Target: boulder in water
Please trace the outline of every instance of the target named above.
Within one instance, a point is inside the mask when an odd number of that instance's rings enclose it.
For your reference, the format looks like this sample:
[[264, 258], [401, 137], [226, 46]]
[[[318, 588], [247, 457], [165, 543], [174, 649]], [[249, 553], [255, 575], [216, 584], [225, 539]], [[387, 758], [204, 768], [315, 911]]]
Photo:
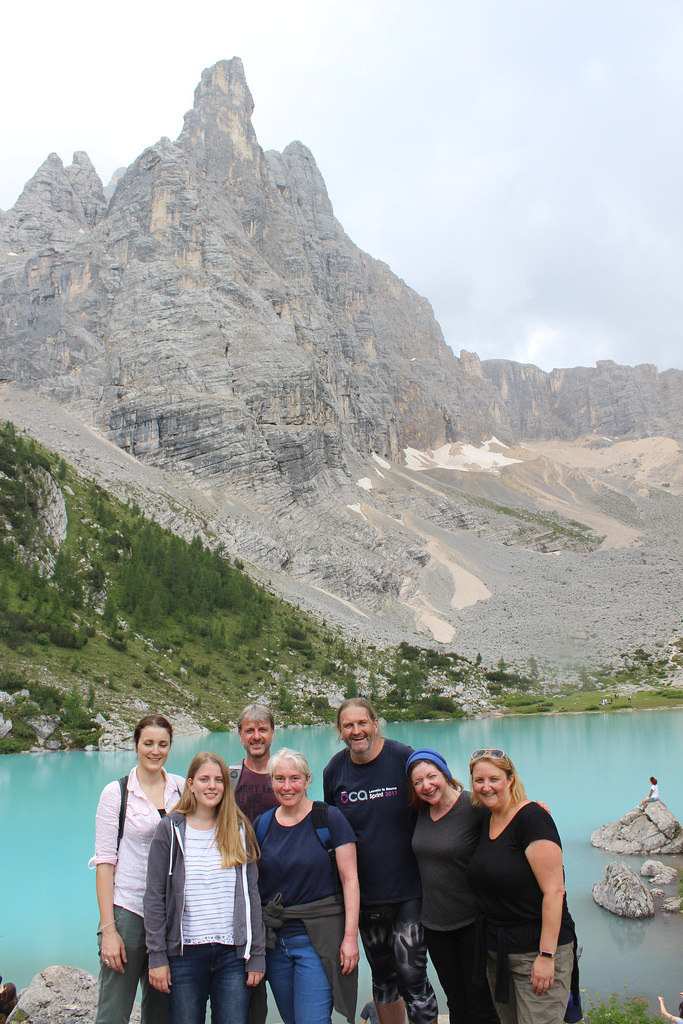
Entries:
[[652, 885], [663, 885], [675, 882], [678, 877], [679, 873], [677, 869], [673, 867], [665, 865], [660, 861], [654, 860], [648, 860], [643, 865], [640, 872], [641, 876], [650, 879]]
[[592, 894], [595, 902], [613, 914], [632, 919], [654, 916], [655, 911], [653, 897], [639, 877], [623, 861], [614, 861], [607, 866], [603, 882], [596, 883], [593, 887]]
[[637, 809], [630, 811], [614, 823], [604, 825], [593, 833], [590, 838], [592, 845], [610, 852], [628, 855], [675, 854], [683, 852], [683, 827], [662, 801], [657, 801], [647, 805], [644, 811]]

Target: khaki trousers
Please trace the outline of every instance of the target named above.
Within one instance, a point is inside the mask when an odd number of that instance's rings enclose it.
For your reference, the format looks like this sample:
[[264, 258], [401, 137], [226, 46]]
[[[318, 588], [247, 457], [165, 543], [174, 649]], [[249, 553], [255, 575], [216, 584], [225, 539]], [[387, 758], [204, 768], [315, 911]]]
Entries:
[[[531, 970], [538, 953], [508, 954], [508, 962], [510, 978], [510, 1001], [506, 1003], [494, 1003], [502, 1024], [562, 1024], [568, 1001], [573, 965], [573, 943], [558, 946], [555, 959], [555, 976], [553, 985], [545, 995], [535, 995], [531, 985]], [[496, 953], [489, 951], [487, 961], [487, 973], [492, 995], [495, 991]]]

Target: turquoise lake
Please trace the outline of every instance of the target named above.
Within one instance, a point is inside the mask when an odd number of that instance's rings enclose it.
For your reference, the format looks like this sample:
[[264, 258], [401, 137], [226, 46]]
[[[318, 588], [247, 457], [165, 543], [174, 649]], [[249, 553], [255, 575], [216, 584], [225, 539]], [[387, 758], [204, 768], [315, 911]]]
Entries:
[[[444, 753], [456, 778], [464, 779], [470, 752], [478, 747], [497, 746], [506, 750], [515, 762], [530, 797], [548, 802], [563, 840], [568, 900], [584, 950], [581, 962], [581, 984], [590, 996], [628, 992], [651, 1000], [661, 993], [669, 1009], [677, 1005], [683, 978], [683, 917], [677, 915], [636, 922], [616, 918], [592, 903], [591, 886], [603, 877], [606, 864], [618, 857], [591, 848], [588, 836], [595, 828], [624, 814], [647, 795], [649, 775], [659, 778], [661, 798], [679, 819], [683, 820], [683, 795], [678, 745], [683, 727], [683, 710], [510, 718], [386, 726], [385, 734], [415, 747], [429, 745]], [[2, 893], [0, 923], [0, 975], [23, 988], [40, 969], [53, 964], [71, 964], [97, 974], [95, 874], [86, 867], [93, 850], [95, 809], [102, 786], [129, 770], [135, 760], [129, 751], [114, 754], [72, 753], [42, 756], [14, 755], [0, 757], [0, 874]], [[335, 729], [327, 727], [278, 730], [274, 745], [299, 749], [308, 757], [314, 775], [311, 796], [322, 797], [322, 768], [339, 746]], [[229, 761], [238, 759], [242, 750], [236, 735], [226, 733], [175, 740], [167, 767], [182, 775], [198, 749], [214, 749]], [[370, 995], [369, 974], [365, 966], [361, 973], [360, 1004]], [[626, 858], [637, 872], [645, 858]], [[683, 857], [667, 859], [682, 868]]]

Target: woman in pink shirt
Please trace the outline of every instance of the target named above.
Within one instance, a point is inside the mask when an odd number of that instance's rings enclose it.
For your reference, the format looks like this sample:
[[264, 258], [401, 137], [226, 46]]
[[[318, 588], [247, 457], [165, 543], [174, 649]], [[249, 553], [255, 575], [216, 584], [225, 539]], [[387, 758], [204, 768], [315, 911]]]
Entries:
[[134, 736], [137, 763], [128, 776], [122, 835], [120, 829], [122, 791], [118, 780], [108, 784], [102, 792], [97, 809], [95, 850], [96, 886], [100, 919], [98, 934], [101, 962], [98, 1005], [95, 1024], [128, 1024], [139, 981], [142, 989], [142, 1024], [166, 1024], [166, 998], [149, 985], [143, 913], [143, 903], [149, 847], [159, 820], [178, 803], [184, 784], [183, 777], [167, 774], [164, 768], [171, 746], [173, 731], [170, 722], [161, 715], [148, 715], [135, 727]]

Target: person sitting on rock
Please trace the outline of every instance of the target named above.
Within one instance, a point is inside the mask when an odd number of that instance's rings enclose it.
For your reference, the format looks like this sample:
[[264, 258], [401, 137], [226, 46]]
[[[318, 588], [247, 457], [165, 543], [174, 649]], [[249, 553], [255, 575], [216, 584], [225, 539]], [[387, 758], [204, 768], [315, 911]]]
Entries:
[[651, 787], [648, 796], [642, 800], [638, 807], [644, 811], [647, 804], [655, 802], [659, 800], [658, 785], [658, 780], [652, 776], [650, 778]]
[[[683, 1024], [683, 1020], [681, 1016], [675, 1016], [669, 1013], [666, 1009], [662, 997], [658, 997], [660, 1007], [660, 1011], [663, 1016], [674, 1024]], [[683, 1001], [679, 1006], [679, 1014], [681, 1014], [683, 1007]], [[683, 991], [679, 994], [683, 997]]]

